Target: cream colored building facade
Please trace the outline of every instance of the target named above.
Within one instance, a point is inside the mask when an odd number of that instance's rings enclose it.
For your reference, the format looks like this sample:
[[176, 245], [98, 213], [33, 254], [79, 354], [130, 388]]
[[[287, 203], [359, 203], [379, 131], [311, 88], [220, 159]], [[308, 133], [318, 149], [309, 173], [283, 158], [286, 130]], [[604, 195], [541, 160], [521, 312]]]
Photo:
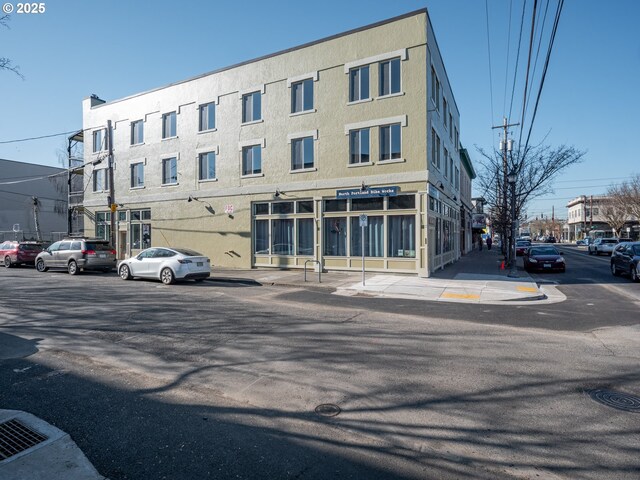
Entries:
[[[460, 195], [459, 114], [427, 13], [425, 9], [119, 100], [105, 102], [94, 96], [83, 101], [83, 128], [85, 132], [85, 163], [93, 162], [85, 171], [86, 235], [110, 236], [110, 200], [115, 206], [116, 247], [121, 258], [135, 254], [143, 248], [164, 245], [188, 247], [210, 256], [213, 265], [231, 268], [271, 267], [278, 268], [302, 268], [308, 260], [317, 260], [325, 270], [361, 270], [363, 246], [367, 271], [416, 273], [425, 276], [460, 257]], [[108, 137], [112, 138], [114, 199], [109, 198]], [[363, 231], [360, 221], [364, 214], [368, 221]]]

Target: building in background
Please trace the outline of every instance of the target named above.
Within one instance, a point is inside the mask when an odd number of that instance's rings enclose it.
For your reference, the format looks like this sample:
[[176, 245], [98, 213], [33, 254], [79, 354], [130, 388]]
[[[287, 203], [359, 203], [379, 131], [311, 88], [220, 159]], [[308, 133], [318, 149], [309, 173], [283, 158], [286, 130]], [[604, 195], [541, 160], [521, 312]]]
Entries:
[[472, 216], [474, 209], [474, 205], [472, 199], [472, 182], [476, 177], [476, 173], [467, 150], [461, 147], [460, 150], [460, 163], [461, 165], [460, 174], [460, 250], [463, 255], [469, 252], [473, 249]]
[[[612, 237], [617, 235], [611, 224], [611, 214], [606, 211], [612, 207], [609, 197], [602, 195], [582, 195], [568, 202], [567, 206], [568, 212], [567, 226], [566, 229], [569, 241], [576, 241], [588, 236], [595, 237]], [[634, 239], [640, 238], [640, 222], [636, 218], [622, 211], [622, 218], [618, 221], [620, 225], [618, 233], [620, 237], [624, 237]]]
[[56, 240], [67, 233], [67, 182], [66, 169], [52, 167], [9, 160], [0, 159], [0, 241], [9, 240], [35, 240], [40, 239], [48, 242]]
[[[328, 270], [361, 270], [363, 258], [369, 271], [410, 272], [425, 276], [459, 258], [468, 241], [461, 236], [462, 216], [461, 171], [471, 180], [470, 161], [461, 169], [459, 114], [426, 8], [414, 12], [109, 103], [93, 96], [83, 102], [85, 185], [89, 185], [84, 201], [86, 234], [114, 238], [121, 259], [152, 245], [188, 246], [211, 257], [215, 266], [242, 268], [258, 267], [301, 268], [312, 259]], [[109, 138], [113, 149], [113, 172], [108, 169]]]

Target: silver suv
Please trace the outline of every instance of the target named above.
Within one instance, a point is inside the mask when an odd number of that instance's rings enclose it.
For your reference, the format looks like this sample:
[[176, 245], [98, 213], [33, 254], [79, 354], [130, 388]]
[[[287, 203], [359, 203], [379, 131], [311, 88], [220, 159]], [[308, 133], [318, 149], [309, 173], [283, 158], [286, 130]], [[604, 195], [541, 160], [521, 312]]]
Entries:
[[68, 238], [54, 243], [44, 250], [36, 257], [35, 264], [37, 271], [41, 272], [45, 272], [50, 268], [55, 268], [66, 269], [70, 275], [75, 275], [83, 270], [97, 270], [105, 272], [109, 272], [116, 267], [116, 252], [107, 240], [100, 239], [78, 238]]

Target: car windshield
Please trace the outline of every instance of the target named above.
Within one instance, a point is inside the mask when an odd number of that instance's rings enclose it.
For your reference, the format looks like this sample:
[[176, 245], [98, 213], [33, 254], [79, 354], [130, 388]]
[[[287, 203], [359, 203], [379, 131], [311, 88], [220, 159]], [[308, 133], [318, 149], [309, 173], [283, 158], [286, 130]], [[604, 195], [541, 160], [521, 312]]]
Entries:
[[517, 241], [516, 244], [518, 246], [530, 246], [531, 244], [531, 242], [529, 241]]
[[533, 248], [529, 249], [529, 253], [531, 256], [540, 255], [559, 255], [559, 254], [558, 250], [553, 247], [535, 247], [537, 248]]
[[618, 242], [616, 240], [612, 239], [605, 239], [600, 243], [607, 244], [617, 244]]
[[203, 256], [202, 254], [192, 250], [181, 248], [176, 248], [172, 250], [174, 250], [183, 255], [188, 256]]

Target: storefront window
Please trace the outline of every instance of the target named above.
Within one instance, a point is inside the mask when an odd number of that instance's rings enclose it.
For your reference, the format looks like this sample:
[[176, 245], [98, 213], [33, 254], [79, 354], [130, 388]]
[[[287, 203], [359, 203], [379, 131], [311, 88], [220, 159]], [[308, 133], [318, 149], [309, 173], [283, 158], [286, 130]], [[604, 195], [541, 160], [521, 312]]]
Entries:
[[336, 200], [324, 200], [324, 212], [339, 212], [347, 210], [347, 200], [343, 199], [339, 200], [335, 199]]
[[274, 255], [294, 255], [294, 223], [293, 219], [279, 219], [277, 220], [272, 220], [272, 246], [271, 253]]
[[323, 225], [323, 238], [324, 250], [323, 254], [329, 256], [346, 256], [346, 248], [347, 228], [346, 217], [338, 217], [336, 218], [325, 218]]
[[388, 257], [394, 257], [415, 258], [416, 254], [415, 249], [415, 215], [403, 215], [401, 216], [388, 216]]
[[307, 255], [312, 256], [314, 252], [314, 219], [312, 218], [297, 219], [297, 255]]
[[289, 214], [293, 213], [293, 202], [279, 202], [275, 203], [272, 203], [272, 214]]
[[436, 218], [435, 231], [435, 255], [440, 255], [442, 252], [442, 231], [441, 233], [442, 227], [442, 219], [438, 218]]
[[351, 211], [377, 210], [383, 210], [383, 197], [374, 197], [376, 198], [371, 198], [351, 199]]
[[[364, 252], [366, 257], [384, 257], [384, 216], [368, 216], [368, 224], [364, 229]], [[351, 217], [351, 256], [362, 256], [362, 227], [359, 226], [359, 217]]]
[[[415, 209], [415, 195], [399, 195], [397, 196], [392, 196], [388, 198], [388, 207], [391, 211], [391, 209]], [[431, 197], [430, 202], [431, 204]]]
[[131, 210], [130, 213], [131, 217], [130, 234], [130, 249], [135, 250], [145, 249], [151, 247], [151, 224], [143, 221], [151, 219], [151, 210]]
[[298, 201], [297, 204], [297, 213], [313, 213], [314, 211], [314, 202], [312, 201]]
[[[268, 220], [254, 220], [254, 253], [259, 254], [269, 254], [269, 243]], [[259, 204], [262, 205], [267, 205], [268, 208], [268, 204]]]
[[255, 204], [254, 205], [254, 215], [267, 215], [269, 212], [269, 204], [267, 203], [257, 203]]

